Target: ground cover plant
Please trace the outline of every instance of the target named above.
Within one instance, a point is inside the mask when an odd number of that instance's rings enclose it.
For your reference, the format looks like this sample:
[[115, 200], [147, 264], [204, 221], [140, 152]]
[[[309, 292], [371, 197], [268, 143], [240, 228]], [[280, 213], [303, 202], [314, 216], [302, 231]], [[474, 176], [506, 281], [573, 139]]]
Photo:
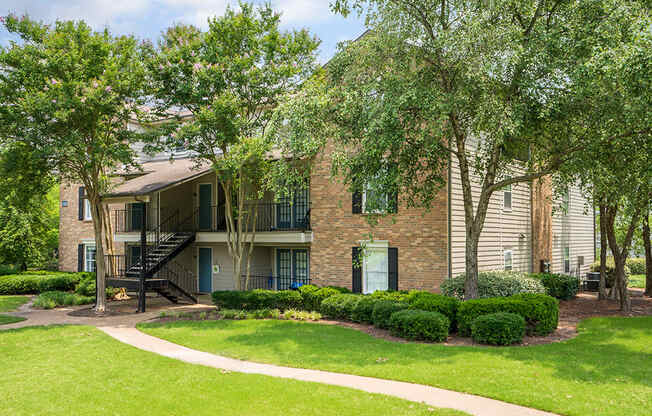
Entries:
[[433, 415], [452, 416], [464, 413], [438, 409], [386, 396], [368, 394], [363, 392], [328, 385], [231, 372], [185, 363], [136, 349], [113, 339], [94, 328], [78, 326], [27, 327], [19, 330], [0, 331], [0, 355], [3, 359], [3, 376], [0, 380], [0, 414], [19, 416], [36, 415], [76, 415], [119, 414], [123, 416], [143, 415], [143, 398], [156, 398], [147, 402], [146, 414], [152, 416], [165, 415], [232, 416], [247, 415], [294, 416], [326, 416], [370, 414], [379, 415]]
[[40, 294], [34, 301], [33, 305], [35, 308], [48, 309], [64, 306], [75, 306], [95, 303], [95, 296], [85, 296], [74, 293], [70, 293], [61, 291], [48, 291]]
[[566, 415], [649, 415], [652, 409], [652, 365], [648, 365], [652, 351], [652, 317], [611, 317], [589, 319], [580, 323], [577, 337], [564, 342], [530, 346], [491, 347], [485, 348], [413, 343], [401, 343], [380, 339], [350, 328], [312, 323], [272, 320], [180, 322], [165, 324], [143, 324], [138, 327], [148, 334], [196, 349], [240, 359], [297, 367], [319, 369], [412, 382], [476, 394]]

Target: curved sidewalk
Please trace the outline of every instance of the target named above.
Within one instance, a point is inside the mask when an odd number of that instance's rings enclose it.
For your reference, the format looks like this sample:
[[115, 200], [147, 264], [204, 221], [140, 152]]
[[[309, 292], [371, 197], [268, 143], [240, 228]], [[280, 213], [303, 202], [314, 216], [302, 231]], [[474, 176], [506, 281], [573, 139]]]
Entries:
[[110, 336], [122, 342], [143, 350], [194, 364], [243, 373], [250, 373], [341, 386], [369, 392], [393, 396], [416, 402], [422, 402], [436, 407], [456, 409], [478, 416], [553, 416], [553, 414], [546, 412], [473, 395], [446, 390], [424, 385], [316, 370], [302, 369], [242, 361], [191, 349], [145, 334], [132, 327], [100, 326], [98, 328]]

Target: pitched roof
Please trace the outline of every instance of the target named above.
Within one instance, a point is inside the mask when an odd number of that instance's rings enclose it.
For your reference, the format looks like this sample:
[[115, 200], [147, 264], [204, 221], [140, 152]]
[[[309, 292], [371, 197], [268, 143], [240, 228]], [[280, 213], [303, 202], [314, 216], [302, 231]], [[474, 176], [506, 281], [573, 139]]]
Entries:
[[[212, 169], [210, 165], [206, 163], [198, 166], [190, 159], [179, 159], [144, 163], [142, 166], [144, 174], [133, 179], [126, 181], [104, 196], [106, 198], [145, 195], [180, 183], [202, 175], [208, 172]], [[134, 171], [135, 175], [140, 172]]]

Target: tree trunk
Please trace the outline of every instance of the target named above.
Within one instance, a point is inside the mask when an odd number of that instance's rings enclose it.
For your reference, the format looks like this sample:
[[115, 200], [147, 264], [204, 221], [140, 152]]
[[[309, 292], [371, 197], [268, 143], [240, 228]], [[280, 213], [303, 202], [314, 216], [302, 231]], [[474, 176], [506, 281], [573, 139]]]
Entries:
[[100, 199], [98, 195], [88, 195], [90, 199], [96, 249], [96, 305], [95, 310], [97, 314], [104, 314], [106, 310], [106, 302], [105, 259], [103, 243], [104, 217]]
[[[257, 198], [253, 206], [253, 219], [251, 223], [251, 236], [248, 247], [247, 263], [246, 268], [246, 273], [245, 288], [249, 289], [250, 280], [251, 272], [251, 259], [254, 247], [255, 241], [257, 223], [258, 211], [258, 207], [259, 203]], [[247, 218], [250, 219], [251, 215]], [[249, 229], [249, 225], [247, 228]]]
[[645, 251], [646, 277], [645, 290], [644, 294], [647, 296], [652, 297], [652, 244], [649, 221], [649, 212], [644, 216], [643, 227], [643, 236]]
[[606, 228], [606, 207], [602, 202], [599, 207], [600, 215], [600, 262], [600, 273], [599, 292], [598, 299], [601, 300], [607, 299], [608, 297], [606, 289], [606, 262], [608, 243]]
[[465, 267], [466, 271], [465, 288], [465, 300], [478, 298], [478, 266], [477, 262], [478, 246], [479, 235], [473, 235], [475, 234], [468, 231], [466, 236], [465, 259]]

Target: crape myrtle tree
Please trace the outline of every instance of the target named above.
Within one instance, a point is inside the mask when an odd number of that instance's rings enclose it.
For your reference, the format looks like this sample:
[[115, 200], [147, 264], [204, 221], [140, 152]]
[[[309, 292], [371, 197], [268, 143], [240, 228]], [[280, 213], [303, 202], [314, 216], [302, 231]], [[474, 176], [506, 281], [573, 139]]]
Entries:
[[305, 30], [283, 31], [279, 29], [280, 17], [269, 5], [257, 6], [241, 2], [237, 9], [228, 7], [223, 16], [209, 18], [206, 32], [191, 26], [178, 25], [167, 30], [148, 62], [158, 114], [165, 115], [173, 111], [180, 115], [173, 122], [161, 125], [162, 132], [158, 147], [184, 146], [191, 154], [197, 164], [209, 164], [214, 168], [225, 197], [224, 217], [227, 228], [227, 247], [233, 262], [234, 288], [241, 288], [241, 266], [247, 251], [250, 259], [254, 245], [257, 214], [257, 203], [265, 189], [277, 188], [274, 172], [283, 172], [284, 159], [271, 163], [271, 144], [264, 135], [273, 110], [282, 96], [294, 93], [304, 80], [314, 71], [316, 50], [319, 42]]
[[132, 36], [112, 36], [108, 30], [94, 31], [82, 21], [57, 21], [52, 26], [35, 21], [26, 16], [18, 17], [11, 15], [3, 18], [3, 24], [9, 32], [18, 36], [20, 40], [0, 49], [0, 135], [5, 143], [23, 143], [40, 154], [63, 183], [78, 183], [84, 185], [86, 198], [90, 201], [96, 247], [97, 293], [96, 312], [105, 312], [105, 272], [104, 249], [109, 225], [107, 207], [101, 197], [111, 186], [110, 174], [116, 169], [126, 167], [137, 168], [135, 154], [129, 145], [135, 141], [146, 140], [146, 135], [128, 129], [129, 120], [140, 116], [141, 99], [146, 85], [145, 69], [140, 56], [140, 46]]
[[[640, 5], [614, 1], [508, 1], [426, 0], [417, 2], [406, 0], [334, 0], [333, 10], [344, 15], [355, 12], [365, 15], [370, 32], [355, 41], [344, 44], [324, 69], [321, 99], [314, 97], [314, 92], [298, 96], [285, 108], [302, 110], [297, 112], [285, 111], [281, 119], [304, 116], [310, 119], [288, 123], [307, 130], [303, 140], [318, 140], [323, 146], [330, 140], [334, 141], [333, 170], [355, 193], [369, 183], [388, 196], [396, 192], [407, 205], [429, 208], [434, 197], [446, 182], [448, 162], [458, 165], [462, 185], [466, 234], [466, 298], [477, 298], [478, 244], [492, 194], [510, 184], [532, 181], [552, 173], [582, 149], [591, 136], [573, 134], [569, 128], [575, 121], [576, 92], [573, 87], [578, 67], [592, 55], [605, 35], [618, 30], [618, 19], [626, 19], [622, 9], [635, 8]], [[312, 146], [291, 144], [288, 148], [310, 149]]]
[[643, 219], [649, 217], [649, 209], [652, 198], [652, 119], [650, 112], [652, 97], [649, 92], [652, 87], [652, 34], [649, 30], [652, 24], [648, 10], [632, 8], [628, 10], [627, 19], [621, 22], [617, 31], [604, 31], [605, 43], [617, 43], [617, 47], [601, 49], [581, 67], [582, 76], [577, 78], [576, 89], [582, 98], [578, 112], [584, 118], [581, 122], [574, 125], [575, 134], [593, 134], [593, 139], [582, 152], [561, 168], [557, 176], [562, 182], [571, 183], [578, 181], [587, 196], [591, 195], [600, 212], [601, 252], [601, 297], [605, 297], [605, 267], [607, 243], [615, 261], [615, 278], [614, 289], [622, 310], [629, 311], [631, 307], [624, 270], [626, 261], [632, 247], [632, 240]]

